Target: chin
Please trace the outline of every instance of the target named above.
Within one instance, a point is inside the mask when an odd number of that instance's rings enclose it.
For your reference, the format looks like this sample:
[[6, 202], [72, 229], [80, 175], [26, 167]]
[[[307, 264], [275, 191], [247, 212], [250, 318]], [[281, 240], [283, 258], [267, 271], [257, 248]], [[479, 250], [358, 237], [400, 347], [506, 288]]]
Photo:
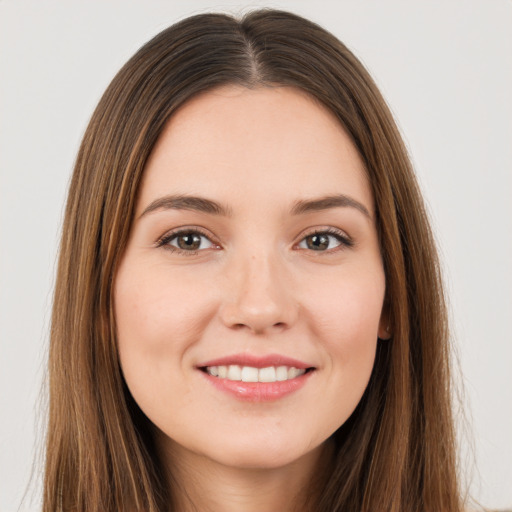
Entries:
[[[216, 449], [209, 453], [210, 458], [224, 465], [244, 469], [276, 469], [287, 466], [306, 456], [314, 451], [318, 447], [302, 446], [297, 439], [295, 443], [288, 435], [286, 439], [273, 437], [264, 440], [255, 438], [250, 436], [245, 436], [238, 444], [236, 439], [231, 439], [219, 450]], [[248, 444], [248, 439], [253, 442]]]

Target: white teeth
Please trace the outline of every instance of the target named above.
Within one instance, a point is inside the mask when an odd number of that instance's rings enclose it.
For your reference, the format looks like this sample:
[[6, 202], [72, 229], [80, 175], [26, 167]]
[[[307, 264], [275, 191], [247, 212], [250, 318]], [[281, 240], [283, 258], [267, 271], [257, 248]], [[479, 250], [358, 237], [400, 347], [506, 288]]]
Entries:
[[241, 374], [241, 369], [239, 366], [235, 365], [230, 365], [228, 368], [227, 375], [227, 379], [230, 380], [235, 381], [239, 381], [242, 379]]
[[247, 367], [242, 367], [241, 375], [242, 381], [247, 382], [258, 382], [258, 373], [259, 373], [257, 368], [249, 367], [245, 366]]
[[276, 371], [274, 367], [269, 367], [265, 368], [261, 368], [259, 371], [259, 382], [275, 382], [276, 380]]
[[276, 370], [276, 380], [279, 381], [284, 381], [288, 379], [288, 368], [285, 366], [278, 366]]
[[288, 379], [292, 379], [300, 375], [301, 375], [301, 371], [303, 373], [305, 372], [294, 367], [292, 367], [288, 369]]
[[213, 376], [234, 381], [253, 382], [269, 382], [284, 381], [295, 378], [304, 374], [307, 370], [286, 366], [258, 368], [247, 366], [230, 365], [228, 366], [211, 366], [206, 368], [207, 373]]

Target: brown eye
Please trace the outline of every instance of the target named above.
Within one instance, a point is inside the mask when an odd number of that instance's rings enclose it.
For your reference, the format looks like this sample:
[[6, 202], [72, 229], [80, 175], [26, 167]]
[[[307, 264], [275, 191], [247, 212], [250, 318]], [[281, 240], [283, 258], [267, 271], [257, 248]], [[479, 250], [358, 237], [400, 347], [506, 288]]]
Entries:
[[316, 235], [311, 235], [305, 238], [307, 247], [313, 250], [324, 250], [329, 248], [329, 244], [330, 240], [328, 235], [322, 234], [319, 235], [315, 234]]
[[191, 232], [191, 233], [182, 234], [176, 235], [175, 239], [179, 248], [185, 250], [199, 250], [201, 243], [201, 235], [196, 234]]
[[195, 254], [200, 250], [216, 247], [205, 234], [195, 230], [184, 230], [168, 234], [162, 238], [158, 244], [158, 246], [171, 251], [187, 255], [191, 255]]
[[307, 249], [318, 252], [325, 252], [338, 249], [345, 247], [350, 247], [354, 244], [348, 237], [341, 232], [329, 230], [327, 231], [321, 231], [315, 232], [303, 238], [299, 245], [300, 248]]

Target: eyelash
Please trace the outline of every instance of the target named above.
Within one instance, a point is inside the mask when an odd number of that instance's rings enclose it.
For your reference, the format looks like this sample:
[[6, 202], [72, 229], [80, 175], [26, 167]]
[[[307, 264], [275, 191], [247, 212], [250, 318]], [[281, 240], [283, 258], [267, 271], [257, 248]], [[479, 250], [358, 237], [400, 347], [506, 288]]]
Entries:
[[[168, 233], [158, 240], [156, 246], [157, 248], [162, 247], [162, 248], [178, 255], [191, 256], [197, 255], [202, 250], [184, 250], [168, 244], [173, 240], [183, 234], [193, 235], [195, 234], [203, 236], [213, 243], [210, 239], [209, 235], [197, 228], [191, 229], [182, 229]], [[347, 248], [350, 248], [354, 246], [354, 242], [346, 235], [341, 231], [334, 228], [327, 228], [323, 229], [318, 229], [307, 234], [301, 239], [299, 243], [309, 237], [317, 235], [329, 235], [335, 238], [340, 244], [338, 247], [324, 251], [317, 251], [322, 254], [331, 254]]]
[[183, 229], [171, 232], [164, 235], [157, 243], [157, 247], [161, 247], [166, 250], [180, 255], [191, 256], [197, 255], [201, 251], [197, 250], [186, 251], [168, 244], [174, 239], [181, 235], [188, 234], [197, 234], [203, 236], [211, 241], [209, 236], [204, 232], [197, 228], [193, 229]]
[[314, 253], [316, 252], [318, 255], [323, 254], [332, 254], [345, 249], [350, 248], [354, 246], [354, 241], [347, 236], [343, 231], [333, 228], [326, 228], [324, 229], [317, 229], [307, 234], [301, 239], [299, 243], [309, 237], [317, 235], [328, 235], [334, 237], [340, 244], [339, 246], [333, 249], [329, 249], [325, 251], [310, 251]]

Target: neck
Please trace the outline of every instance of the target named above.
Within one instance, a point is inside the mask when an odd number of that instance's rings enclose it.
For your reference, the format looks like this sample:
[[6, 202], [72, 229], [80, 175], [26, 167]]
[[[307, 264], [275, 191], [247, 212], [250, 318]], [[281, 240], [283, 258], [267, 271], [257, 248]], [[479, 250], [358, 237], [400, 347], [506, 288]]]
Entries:
[[173, 446], [166, 443], [165, 450], [169, 482], [172, 490], [174, 509], [183, 512], [253, 512], [265, 510], [278, 510], [282, 512], [308, 512], [314, 510], [314, 502], [330, 465], [331, 445], [327, 443], [306, 454], [298, 460], [280, 468], [243, 468], [227, 466], [197, 454], [180, 451], [178, 457]]

